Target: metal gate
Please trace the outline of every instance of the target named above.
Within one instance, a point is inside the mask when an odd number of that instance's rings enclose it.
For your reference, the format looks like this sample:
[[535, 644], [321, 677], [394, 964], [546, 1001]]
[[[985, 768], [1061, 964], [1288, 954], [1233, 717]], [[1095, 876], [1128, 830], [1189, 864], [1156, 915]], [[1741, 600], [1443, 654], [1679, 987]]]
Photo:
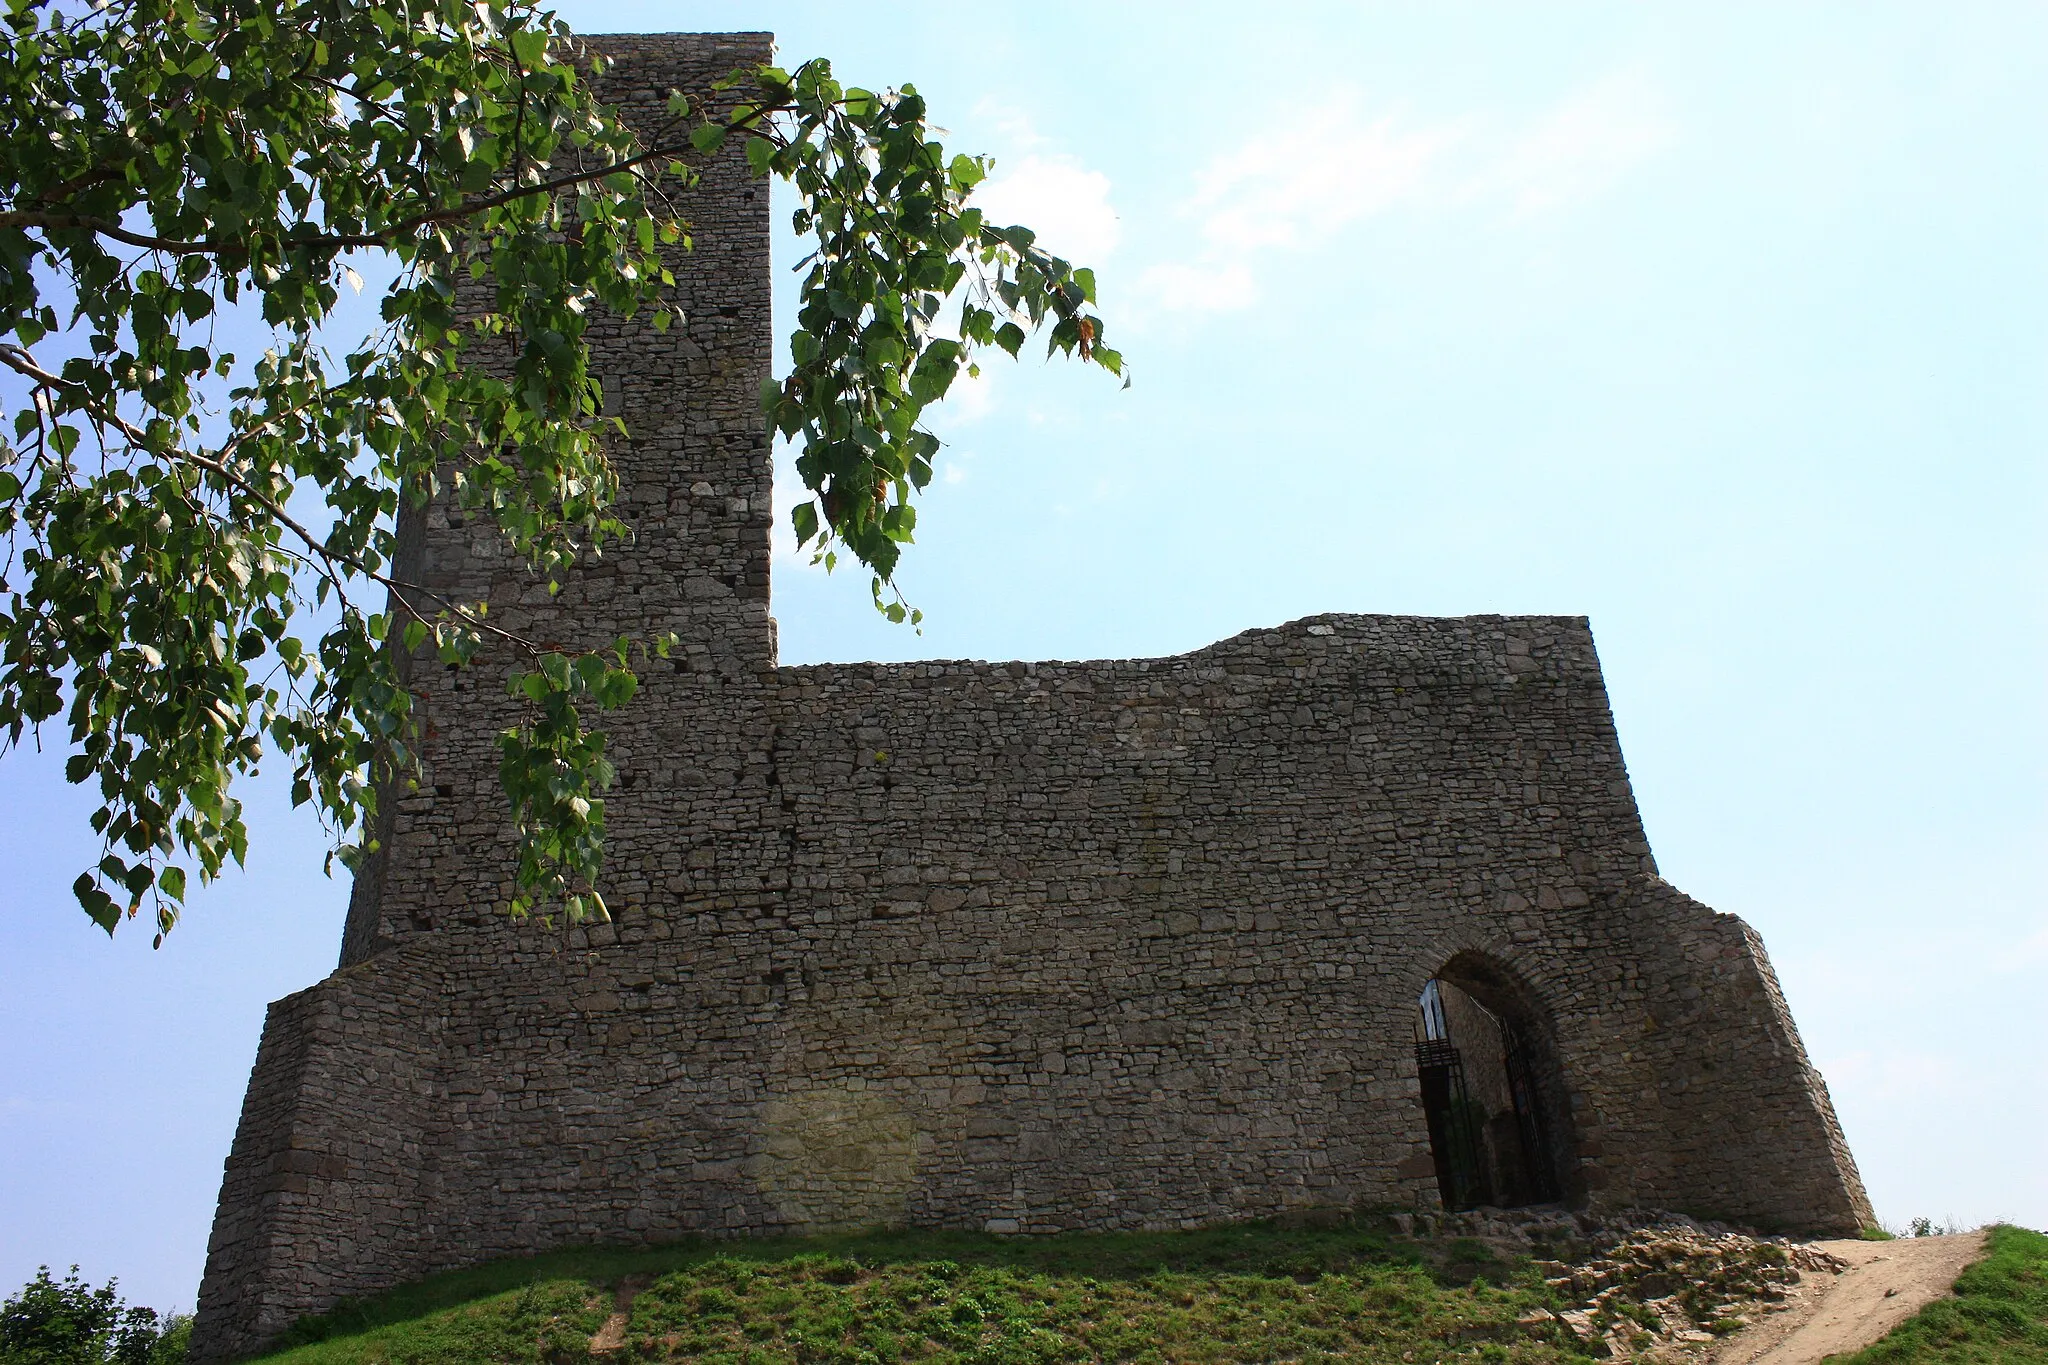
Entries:
[[1527, 1049], [1518, 1031], [1503, 1018], [1501, 1024], [1505, 1068], [1519, 1132], [1523, 1156], [1522, 1169], [1528, 1188], [1520, 1193], [1522, 1203], [1553, 1203], [1560, 1198], [1556, 1161]]
[[1476, 1109], [1467, 1091], [1462, 1059], [1456, 1047], [1444, 1038], [1425, 1038], [1416, 1044], [1418, 1072], [1440, 1195], [1447, 1212], [1474, 1208], [1488, 1200], [1475, 1116]]

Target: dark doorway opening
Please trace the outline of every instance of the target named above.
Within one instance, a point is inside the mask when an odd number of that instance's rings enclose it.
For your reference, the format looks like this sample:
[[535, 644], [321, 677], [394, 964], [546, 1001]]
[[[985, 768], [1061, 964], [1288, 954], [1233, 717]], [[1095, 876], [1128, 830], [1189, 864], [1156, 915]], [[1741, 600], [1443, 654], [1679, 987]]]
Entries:
[[1418, 1075], [1440, 1195], [1446, 1209], [1456, 1211], [1482, 1206], [1515, 1207], [1559, 1201], [1571, 1193], [1569, 1177], [1574, 1167], [1562, 1104], [1564, 1093], [1541, 1023], [1494, 972], [1474, 972], [1455, 979], [1449, 968], [1427, 983], [1418, 1001], [1415, 1036]]

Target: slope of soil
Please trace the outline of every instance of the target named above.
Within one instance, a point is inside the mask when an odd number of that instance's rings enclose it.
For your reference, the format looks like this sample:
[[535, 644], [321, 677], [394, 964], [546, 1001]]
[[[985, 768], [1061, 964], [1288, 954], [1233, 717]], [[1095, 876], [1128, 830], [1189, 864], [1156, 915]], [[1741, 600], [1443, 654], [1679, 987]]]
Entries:
[[1937, 1298], [1946, 1297], [1966, 1267], [1984, 1256], [1988, 1233], [1980, 1231], [1959, 1235], [1883, 1241], [1832, 1241], [1815, 1244], [1845, 1264], [1841, 1275], [1804, 1284], [1787, 1300], [1786, 1310], [1733, 1335], [1710, 1356], [1714, 1365], [1816, 1365], [1828, 1356], [1858, 1350], [1873, 1343]]
[[1850, 1356], [1838, 1358], [1832, 1365], [2048, 1365], [2048, 1234], [2000, 1225], [1989, 1232], [1989, 1255], [1962, 1272], [1951, 1295], [1939, 1297], [1875, 1345]]

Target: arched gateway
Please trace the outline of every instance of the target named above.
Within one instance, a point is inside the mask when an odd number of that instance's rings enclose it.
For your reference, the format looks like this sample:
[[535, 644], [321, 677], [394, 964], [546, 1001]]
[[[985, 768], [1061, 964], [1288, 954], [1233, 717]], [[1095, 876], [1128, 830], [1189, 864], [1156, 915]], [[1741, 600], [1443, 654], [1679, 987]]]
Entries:
[[[762, 1233], [877, 1221], [1021, 1232], [1179, 1226], [1304, 1209], [1410, 1205], [1439, 1192], [1416, 1061], [1417, 992], [1432, 974], [1478, 1124], [1472, 1177], [1492, 1192], [1662, 1206], [1795, 1227], [1850, 1231], [1870, 1216], [1852, 1162], [1755, 936], [1658, 880], [1630, 792], [1587, 623], [1582, 618], [1327, 616], [1249, 632], [1184, 657], [1089, 662], [780, 666], [769, 611], [770, 458], [757, 395], [771, 363], [767, 195], [737, 148], [711, 165], [689, 213], [699, 249], [673, 263], [688, 325], [664, 336], [625, 322], [594, 327], [595, 365], [631, 434], [612, 452], [634, 538], [551, 600], [442, 509], [408, 519], [405, 574], [538, 638], [585, 644], [672, 630], [682, 643], [608, 728], [621, 780], [608, 809], [610, 924], [551, 938], [504, 918], [507, 829], [493, 737], [509, 721], [503, 683], [486, 670], [434, 677], [423, 784], [383, 802], [382, 850], [359, 873], [338, 971], [272, 1007], [225, 1173], [192, 1347], [200, 1361], [254, 1350], [300, 1316], [456, 1264], [570, 1244]], [[663, 119], [668, 88], [695, 90], [770, 49], [764, 34], [609, 37], [608, 93], [636, 117]], [[1507, 1101], [1475, 1079], [1483, 1044], [1458, 1041], [1468, 1003], [1471, 1028], [1496, 1027]]]
[[1583, 1202], [1587, 1191], [1580, 1170], [1566, 1081], [1559, 1066], [1553, 1022], [1535, 995], [1500, 964], [1480, 953], [1461, 953], [1427, 982], [1418, 1000], [1414, 1026], [1417, 1075], [1439, 1198], [1447, 1210]]

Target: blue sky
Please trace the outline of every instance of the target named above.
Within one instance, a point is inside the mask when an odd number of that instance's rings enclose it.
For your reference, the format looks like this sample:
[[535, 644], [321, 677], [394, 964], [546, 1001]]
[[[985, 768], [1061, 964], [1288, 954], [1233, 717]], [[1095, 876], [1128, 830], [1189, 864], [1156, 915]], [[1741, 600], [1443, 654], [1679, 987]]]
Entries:
[[[771, 28], [791, 61], [822, 53], [859, 84], [918, 83], [956, 146], [998, 156], [990, 203], [1098, 269], [1111, 339], [1134, 363], [1135, 386], [1036, 360], [993, 368], [940, 422], [948, 444], [902, 579], [929, 619], [921, 637], [876, 619], [862, 579], [779, 558], [774, 603], [786, 660], [1167, 654], [1312, 612], [1561, 612], [1591, 617], [1637, 795], [1665, 876], [1764, 934], [1811, 1052], [1826, 1075], [1881, 1217], [2048, 1222], [2048, 909], [2042, 893], [2047, 825], [2048, 145], [2041, 136], [2048, 11], [2039, 6], [982, 5], [584, 4], [563, 9], [582, 29]], [[158, 1307], [188, 1306], [264, 1005], [331, 969], [347, 884], [320, 876], [321, 837], [267, 788], [250, 793], [259, 842], [248, 873], [206, 891], [160, 954], [138, 933], [108, 944], [73, 907], [66, 887], [93, 852], [58, 756], [14, 753], [0, 769], [0, 1290], [72, 1260]]]

